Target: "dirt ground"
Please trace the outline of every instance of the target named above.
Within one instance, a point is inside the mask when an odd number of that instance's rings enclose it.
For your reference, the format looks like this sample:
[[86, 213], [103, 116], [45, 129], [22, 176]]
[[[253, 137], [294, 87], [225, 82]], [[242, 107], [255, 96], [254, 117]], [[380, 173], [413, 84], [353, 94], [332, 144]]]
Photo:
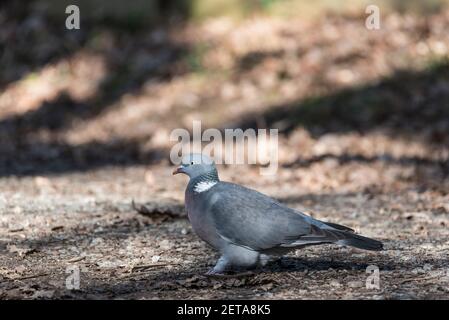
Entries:
[[[214, 264], [217, 255], [194, 234], [188, 221], [183, 215], [182, 200], [186, 179], [171, 176], [169, 166], [102, 169], [98, 171], [51, 177], [3, 178], [0, 185], [1, 195], [1, 298], [37, 298], [204, 299], [269, 299], [273, 298], [290, 299], [446, 299], [449, 291], [448, 262], [448, 195], [440, 190], [424, 189], [412, 187], [395, 192], [386, 191], [381, 188], [358, 190], [353, 181], [341, 184], [344, 191], [324, 192], [308, 192], [300, 176], [313, 176], [315, 171], [325, 172], [332, 180], [333, 172], [337, 171], [356, 176], [356, 181], [373, 172], [399, 174], [402, 169], [379, 162], [363, 166], [353, 162], [341, 165], [332, 161], [326, 161], [309, 168], [296, 169], [294, 175], [282, 168], [280, 175], [285, 177], [283, 183], [277, 180], [257, 182], [257, 170], [252, 170], [245, 176], [236, 174], [233, 168], [222, 169], [224, 178], [248, 185], [275, 196], [294, 208], [308, 208], [315, 217], [348, 225], [365, 235], [385, 241], [385, 251], [375, 253], [329, 245], [298, 250], [252, 275], [219, 279], [206, 277], [202, 275]], [[378, 266], [380, 273], [380, 289], [367, 289], [365, 284], [368, 276], [366, 269], [368, 265]], [[80, 290], [66, 289], [67, 267], [80, 267]], [[130, 204], [134, 198], [137, 205], [145, 203], [149, 206], [150, 217], [137, 213]]]
[[[449, 35], [449, 10], [425, 18], [394, 14], [385, 17], [380, 31], [368, 32], [362, 16], [325, 16], [315, 21], [256, 18], [236, 23], [223, 19], [192, 26], [126, 31], [99, 26], [84, 28], [77, 34], [63, 34], [38, 11], [27, 16], [8, 15], [1, 22], [0, 39], [5, 42], [0, 81], [0, 299], [206, 299], [449, 299]], [[217, 255], [194, 234], [183, 210], [183, 197], [188, 178], [170, 175], [174, 167], [169, 163], [170, 133], [173, 128], [191, 128], [193, 120], [201, 120], [204, 128], [279, 128], [279, 168], [275, 176], [260, 176], [258, 166], [219, 165], [220, 178], [259, 190], [292, 207], [307, 211], [316, 218], [349, 226], [364, 235], [384, 241], [385, 251], [373, 252], [328, 245], [298, 250], [252, 274], [210, 279], [203, 274], [214, 265]], [[366, 287], [368, 265], [379, 267], [379, 289]], [[80, 287], [76, 291], [66, 287], [75, 270], [80, 270]]]

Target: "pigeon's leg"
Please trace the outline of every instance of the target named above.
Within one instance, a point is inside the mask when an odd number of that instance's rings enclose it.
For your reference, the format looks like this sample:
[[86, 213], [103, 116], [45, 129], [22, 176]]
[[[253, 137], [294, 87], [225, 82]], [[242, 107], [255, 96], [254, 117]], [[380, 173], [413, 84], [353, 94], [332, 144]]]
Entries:
[[268, 263], [272, 261], [273, 258], [270, 256], [266, 254], [260, 254], [259, 259], [259, 264], [263, 267], [265, 267]]
[[260, 266], [264, 267], [269, 263], [270, 263], [281, 260], [282, 258], [282, 256], [273, 255], [263, 254], [261, 253], [259, 257], [259, 262]]
[[218, 259], [218, 260], [215, 266], [206, 273], [206, 275], [221, 275], [229, 267], [230, 263], [229, 259], [224, 255]]

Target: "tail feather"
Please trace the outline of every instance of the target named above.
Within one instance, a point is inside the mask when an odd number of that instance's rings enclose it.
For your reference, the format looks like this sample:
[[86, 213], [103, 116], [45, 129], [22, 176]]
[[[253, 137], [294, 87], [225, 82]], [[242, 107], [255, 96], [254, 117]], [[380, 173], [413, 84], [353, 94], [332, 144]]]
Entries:
[[329, 222], [319, 221], [326, 225], [336, 229], [353, 233], [354, 231], [354, 230], [350, 228], [339, 224]]
[[351, 234], [347, 234], [348, 237], [342, 240], [337, 241], [336, 243], [338, 244], [352, 246], [361, 249], [376, 251], [379, 251], [383, 249], [383, 243], [379, 241], [366, 237], [349, 233]]
[[326, 225], [331, 227], [320, 228], [318, 225], [311, 225], [311, 234], [300, 237], [291, 242], [285, 244], [282, 246], [289, 247], [305, 246], [309, 245], [329, 243], [335, 243], [341, 245], [353, 246], [357, 248], [366, 250], [379, 251], [383, 249], [383, 244], [379, 241], [353, 233], [353, 231], [347, 231], [341, 227], [344, 226], [336, 225], [341, 228], [337, 229], [330, 224], [326, 223]]
[[376, 251], [382, 250], [383, 246], [382, 242], [366, 237], [359, 235], [355, 234], [353, 230], [347, 227], [341, 225], [330, 223], [325, 222], [326, 225], [332, 227], [330, 228], [320, 229], [320, 234], [324, 233], [327, 237], [335, 239], [334, 242], [338, 244], [343, 245], [352, 246], [361, 249]]

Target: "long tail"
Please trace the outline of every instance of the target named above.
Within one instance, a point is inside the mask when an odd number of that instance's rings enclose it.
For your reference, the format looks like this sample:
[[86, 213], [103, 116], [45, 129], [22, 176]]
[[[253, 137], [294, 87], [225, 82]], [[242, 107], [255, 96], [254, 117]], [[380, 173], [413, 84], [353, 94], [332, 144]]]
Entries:
[[282, 245], [285, 247], [295, 247], [313, 245], [328, 243], [335, 243], [341, 245], [353, 246], [357, 248], [366, 250], [379, 251], [383, 249], [383, 244], [379, 241], [353, 233], [353, 230], [347, 227], [336, 224], [314, 220], [317, 224], [311, 224], [311, 233], [307, 235], [294, 239], [296, 240], [291, 239], [288, 244]]
[[351, 246], [362, 249], [369, 250], [378, 251], [383, 249], [383, 245], [382, 242], [366, 237], [359, 235], [355, 234], [353, 229], [338, 224], [320, 221], [327, 226], [319, 229], [324, 229], [325, 231], [329, 231], [335, 236], [339, 239], [336, 243], [342, 245], [346, 245]]

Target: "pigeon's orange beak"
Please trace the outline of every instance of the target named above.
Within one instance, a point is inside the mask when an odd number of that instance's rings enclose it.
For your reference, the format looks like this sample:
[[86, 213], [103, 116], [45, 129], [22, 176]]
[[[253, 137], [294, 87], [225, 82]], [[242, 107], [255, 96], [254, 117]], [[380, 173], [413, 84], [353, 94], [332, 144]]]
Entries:
[[179, 173], [183, 173], [184, 171], [183, 172], [183, 167], [181, 166], [179, 166], [173, 170], [172, 174], [174, 175]]

